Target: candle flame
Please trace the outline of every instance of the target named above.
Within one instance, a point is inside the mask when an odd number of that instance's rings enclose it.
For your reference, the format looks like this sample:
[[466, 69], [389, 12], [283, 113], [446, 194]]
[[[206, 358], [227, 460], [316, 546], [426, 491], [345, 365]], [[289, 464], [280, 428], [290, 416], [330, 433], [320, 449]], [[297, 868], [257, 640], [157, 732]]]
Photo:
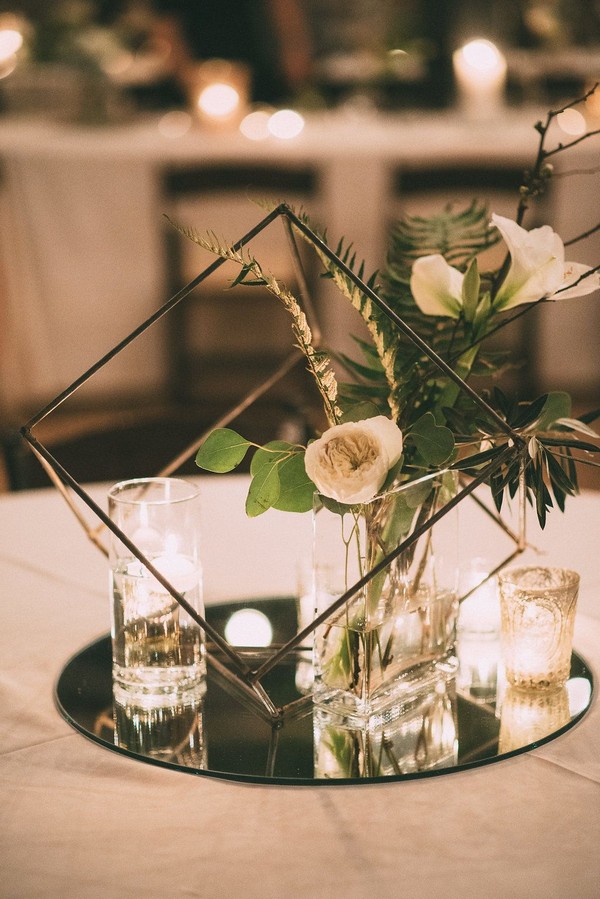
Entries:
[[0, 30], [0, 62], [6, 61], [17, 52], [23, 46], [23, 36], [18, 30], [11, 28], [5, 28]]
[[209, 85], [203, 89], [198, 98], [198, 106], [201, 111], [207, 115], [217, 119], [225, 119], [232, 115], [237, 109], [240, 103], [240, 96], [237, 90], [229, 84], [219, 82]]
[[504, 61], [502, 55], [496, 46], [490, 41], [483, 39], [476, 39], [463, 46], [460, 52], [465, 62], [469, 67], [482, 73], [486, 73], [496, 71], [500, 68], [503, 68]]

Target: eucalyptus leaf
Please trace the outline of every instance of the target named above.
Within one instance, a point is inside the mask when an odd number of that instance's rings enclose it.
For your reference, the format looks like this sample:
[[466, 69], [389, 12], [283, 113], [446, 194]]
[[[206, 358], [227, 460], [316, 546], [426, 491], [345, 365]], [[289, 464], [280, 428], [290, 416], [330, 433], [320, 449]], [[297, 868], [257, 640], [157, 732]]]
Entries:
[[279, 495], [273, 506], [276, 510], [302, 513], [312, 510], [314, 494], [317, 489], [306, 473], [304, 462], [304, 453], [295, 453], [277, 467], [280, 483], [280, 490]]
[[253, 444], [232, 429], [222, 428], [212, 431], [198, 451], [195, 460], [198, 467], [212, 472], [221, 473], [232, 471], [243, 461], [248, 449]]
[[251, 475], [255, 476], [263, 466], [271, 466], [278, 463], [296, 449], [286, 441], [271, 441], [259, 448], [253, 456], [250, 468]]
[[334, 514], [342, 516], [352, 511], [359, 512], [361, 508], [360, 504], [348, 505], [350, 504], [344, 504], [332, 498], [319, 494], [320, 500], [323, 507]]
[[389, 470], [380, 492], [384, 492], [389, 489], [400, 474], [404, 465], [404, 454], [402, 454], [394, 466], [392, 466]]
[[271, 508], [278, 499], [280, 492], [280, 483], [277, 465], [270, 466], [266, 465], [260, 468], [258, 472], [252, 479], [246, 501], [246, 514], [251, 518], [256, 517]]
[[414, 485], [408, 485], [402, 495], [404, 503], [409, 510], [413, 511], [421, 507], [425, 502], [432, 492], [433, 488], [433, 484], [431, 479], [426, 479], [421, 483], [416, 482]]
[[454, 438], [452, 433], [447, 427], [436, 424], [435, 418], [431, 412], [427, 412], [418, 419], [406, 435], [406, 440], [414, 444], [422, 457], [429, 465], [437, 466], [448, 460], [454, 450]]

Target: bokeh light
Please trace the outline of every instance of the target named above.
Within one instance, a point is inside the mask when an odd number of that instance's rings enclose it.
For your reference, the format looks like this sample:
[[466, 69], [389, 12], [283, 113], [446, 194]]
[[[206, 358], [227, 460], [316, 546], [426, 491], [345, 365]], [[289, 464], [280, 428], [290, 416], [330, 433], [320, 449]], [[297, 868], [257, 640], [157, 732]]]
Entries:
[[162, 136], [172, 139], [176, 139], [185, 135], [190, 129], [192, 125], [192, 118], [190, 114], [184, 111], [173, 110], [164, 114], [160, 119], [158, 123], [158, 130]]
[[243, 608], [233, 613], [228, 621], [224, 631], [226, 639], [232, 646], [251, 647], [262, 647], [271, 645], [273, 634], [271, 623], [265, 614], [255, 609]]
[[23, 36], [19, 31], [13, 28], [0, 28], [0, 63], [5, 61], [18, 52], [23, 44]]
[[269, 127], [269, 121], [274, 111], [266, 109], [257, 109], [249, 113], [245, 116], [240, 124], [240, 132], [247, 138], [254, 141], [259, 141], [268, 138], [270, 134]]
[[204, 88], [200, 94], [197, 101], [199, 109], [206, 115], [210, 116], [217, 119], [225, 119], [231, 116], [236, 110], [240, 103], [240, 96], [237, 90], [229, 84], [221, 83], [214, 83]]
[[587, 126], [585, 118], [581, 112], [573, 108], [569, 108], [560, 113], [557, 117], [557, 122], [562, 131], [573, 136], [579, 136], [585, 134], [587, 130]]
[[462, 47], [460, 51], [466, 64], [470, 67], [484, 73], [495, 70], [503, 63], [503, 59], [502, 55], [496, 46], [491, 42], [485, 39], [475, 39]]
[[270, 118], [268, 124], [268, 130], [274, 136], [281, 139], [291, 139], [298, 136], [302, 132], [305, 123], [303, 117], [298, 113], [290, 109], [281, 109], [274, 113]]

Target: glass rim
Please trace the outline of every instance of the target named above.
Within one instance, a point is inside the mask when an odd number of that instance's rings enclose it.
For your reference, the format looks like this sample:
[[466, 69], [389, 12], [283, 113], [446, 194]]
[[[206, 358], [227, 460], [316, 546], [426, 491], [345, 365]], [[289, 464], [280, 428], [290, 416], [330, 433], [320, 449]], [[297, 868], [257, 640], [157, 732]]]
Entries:
[[[525, 565], [521, 566], [514, 566], [503, 571], [498, 574], [498, 581], [499, 585], [510, 585], [522, 590], [526, 590], [528, 594], [537, 595], [546, 594], [551, 591], [562, 590], [569, 588], [578, 587], [580, 582], [580, 574], [575, 570], [559, 566]], [[555, 573], [560, 573], [563, 578], [563, 582], [559, 584], [543, 586], [523, 586], [517, 577], [531, 571], [545, 571]]]
[[[110, 502], [126, 505], [171, 505], [190, 501], [199, 497], [201, 489], [183, 478], [159, 477], [142, 477], [144, 478], [125, 479], [115, 484], [109, 489], [107, 495]], [[143, 495], [133, 497], [127, 495], [127, 491], [137, 488], [151, 487], [160, 485], [164, 487], [168, 485], [174, 485], [179, 489], [184, 488], [184, 494], [176, 496], [164, 496], [156, 498], [147, 498]]]

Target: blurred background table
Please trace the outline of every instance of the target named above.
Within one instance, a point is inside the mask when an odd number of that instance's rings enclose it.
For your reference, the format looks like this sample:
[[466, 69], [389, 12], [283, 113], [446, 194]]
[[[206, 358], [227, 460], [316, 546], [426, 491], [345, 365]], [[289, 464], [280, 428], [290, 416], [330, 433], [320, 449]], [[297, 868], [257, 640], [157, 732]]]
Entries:
[[[316, 222], [326, 227], [333, 245], [344, 235], [371, 272], [383, 263], [390, 224], [400, 211], [426, 214], [450, 200], [458, 203], [480, 197], [500, 214], [513, 215], [522, 171], [533, 160], [538, 136], [534, 128], [540, 109], [507, 109], [495, 119], [475, 124], [455, 110], [356, 115], [340, 110], [308, 115], [303, 133], [291, 140], [250, 141], [238, 132], [219, 134], [196, 127], [179, 136], [169, 136], [163, 116], [145, 117], [130, 123], [95, 128], [6, 117], [0, 130], [0, 261], [2, 335], [0, 409], [8, 419], [32, 410], [56, 394], [169, 297], [171, 292], [203, 268], [209, 259], [199, 248], [176, 240], [162, 213], [200, 230], [212, 229], [233, 242], [265, 214], [251, 199], [267, 197], [302, 205]], [[198, 325], [188, 324], [175, 343], [157, 327], [128, 359], [117, 359], [89, 397], [97, 400], [165, 393], [172, 387], [177, 352], [185, 353], [187, 340], [214, 355], [240, 352], [249, 359], [262, 351], [271, 311], [247, 314], [247, 332], [234, 342], [220, 295]], [[559, 387], [597, 397], [600, 387], [596, 347], [588, 337], [600, 327], [600, 310], [595, 296], [579, 299], [537, 317], [525, 340], [533, 376], [541, 389]], [[566, 240], [590, 226], [596, 194], [587, 177], [556, 178], [544, 207], [538, 208], [529, 226], [544, 216]], [[316, 278], [313, 283], [326, 337], [342, 350], [352, 347], [349, 333], [357, 324], [352, 312]], [[283, 231], [272, 229], [257, 252], [284, 281], [292, 277]], [[569, 168], [587, 172], [597, 165], [598, 151], [592, 142], [570, 157]], [[589, 260], [598, 255], [598, 233], [572, 250]], [[289, 344], [288, 330], [272, 325], [275, 353]]]

